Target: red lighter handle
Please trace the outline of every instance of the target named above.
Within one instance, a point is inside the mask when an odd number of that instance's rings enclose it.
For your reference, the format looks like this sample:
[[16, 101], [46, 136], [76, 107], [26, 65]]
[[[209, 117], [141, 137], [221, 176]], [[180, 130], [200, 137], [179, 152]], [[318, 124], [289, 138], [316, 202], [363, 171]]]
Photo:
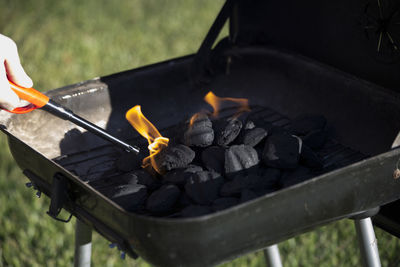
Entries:
[[31, 103], [30, 104], [24, 107], [18, 107], [12, 110], [8, 110], [4, 109], [5, 110], [12, 113], [19, 114], [27, 113], [35, 109], [40, 108], [47, 104], [49, 100], [49, 97], [41, 93], [33, 88], [25, 88], [15, 84], [13, 82], [9, 81], [11, 88], [19, 97], [19, 98], [27, 101]]

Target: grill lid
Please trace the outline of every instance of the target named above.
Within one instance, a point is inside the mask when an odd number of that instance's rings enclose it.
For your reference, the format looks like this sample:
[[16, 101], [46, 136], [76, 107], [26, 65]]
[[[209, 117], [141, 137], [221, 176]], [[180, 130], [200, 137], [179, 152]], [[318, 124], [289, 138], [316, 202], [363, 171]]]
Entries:
[[266, 44], [287, 49], [317, 60], [385, 87], [400, 91], [400, 2], [396, 0], [383, 0], [379, 1], [363, 0], [348, 0], [326, 1], [311, 0], [306, 2], [293, 0], [273, 1], [256, 0], [252, 1], [238, 0], [234, 6], [231, 18], [231, 40], [238, 45], [251, 44]]

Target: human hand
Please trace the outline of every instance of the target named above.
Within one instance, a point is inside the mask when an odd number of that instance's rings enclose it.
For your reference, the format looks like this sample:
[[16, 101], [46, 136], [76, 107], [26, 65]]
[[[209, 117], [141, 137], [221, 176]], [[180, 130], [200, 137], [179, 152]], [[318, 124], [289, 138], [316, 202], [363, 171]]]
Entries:
[[25, 72], [20, 62], [17, 47], [14, 41], [8, 37], [0, 34], [0, 106], [9, 110], [11, 110], [19, 106], [20, 106], [20, 99], [14, 92], [11, 88], [8, 80], [9, 80], [20, 86], [29, 88], [33, 86], [33, 83], [31, 79]]

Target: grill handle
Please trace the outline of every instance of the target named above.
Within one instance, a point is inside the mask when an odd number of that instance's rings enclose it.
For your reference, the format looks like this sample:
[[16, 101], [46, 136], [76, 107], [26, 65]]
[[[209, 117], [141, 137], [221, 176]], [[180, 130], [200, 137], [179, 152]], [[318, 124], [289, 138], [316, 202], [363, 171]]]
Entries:
[[50, 204], [49, 209], [47, 212], [48, 215], [54, 219], [58, 221], [60, 221], [66, 223], [70, 221], [72, 217], [72, 213], [66, 220], [59, 218], [58, 217], [58, 216], [69, 197], [67, 192], [68, 184], [66, 178], [62, 175], [58, 173], [54, 175], [52, 184], [51, 195], [51, 200]]

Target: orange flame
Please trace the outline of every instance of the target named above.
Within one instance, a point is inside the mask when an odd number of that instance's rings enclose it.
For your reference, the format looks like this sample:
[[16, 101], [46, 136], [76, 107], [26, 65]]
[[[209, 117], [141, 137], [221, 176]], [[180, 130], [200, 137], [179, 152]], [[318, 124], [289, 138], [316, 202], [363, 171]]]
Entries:
[[151, 166], [158, 172], [160, 172], [154, 159], [154, 156], [160, 152], [163, 149], [168, 146], [169, 139], [162, 136], [154, 125], [145, 117], [141, 111], [141, 106], [137, 105], [126, 112], [126, 118], [133, 127], [144, 137], [148, 140], [149, 144], [148, 148], [150, 155], [143, 160], [142, 165], [143, 168], [147, 168]]
[[206, 116], [208, 116], [204, 113], [206, 112], [197, 112], [199, 113], [195, 113], [190, 119], [189, 124], [189, 129], [192, 129], [193, 125], [195, 122], [196, 121], [199, 119], [201, 119], [201, 117]]
[[[236, 113], [232, 118], [237, 118], [241, 113], [250, 111], [250, 108], [248, 103], [248, 99], [242, 98], [235, 98], [227, 97], [223, 98], [217, 96], [211, 91], [205, 95], [204, 100], [213, 107], [213, 113], [211, 114], [213, 117], [217, 117], [222, 107], [222, 103], [227, 101], [234, 102], [232, 103], [239, 105], [238, 109]], [[195, 113], [191, 118], [189, 122], [189, 128], [190, 130], [193, 126], [194, 122], [201, 118], [201, 116], [206, 116], [204, 115], [208, 112], [204, 111], [200, 111], [202, 112]]]
[[237, 117], [243, 112], [250, 111], [249, 105], [248, 103], [248, 99], [242, 98], [221, 97], [216, 96], [211, 90], [204, 98], [205, 101], [213, 107], [213, 111], [212, 115], [215, 117], [218, 116], [220, 110], [223, 102], [228, 101], [233, 102], [239, 106], [238, 110], [235, 116], [236, 117]]

